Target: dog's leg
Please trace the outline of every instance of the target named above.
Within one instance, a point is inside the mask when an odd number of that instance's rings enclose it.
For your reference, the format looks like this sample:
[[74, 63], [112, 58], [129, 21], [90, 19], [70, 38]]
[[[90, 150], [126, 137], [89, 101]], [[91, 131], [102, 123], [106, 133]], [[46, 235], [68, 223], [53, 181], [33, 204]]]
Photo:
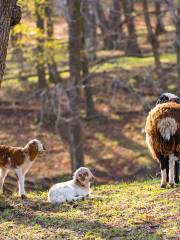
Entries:
[[172, 153], [169, 157], [169, 183], [171, 187], [175, 187], [175, 178], [174, 174], [175, 170], [175, 162], [176, 158]]
[[179, 183], [179, 160], [177, 161], [175, 161], [175, 183]]
[[25, 178], [21, 168], [16, 168], [15, 172], [16, 172], [18, 178], [19, 190], [19, 194], [22, 199], [26, 198], [25, 193], [24, 184]]
[[0, 193], [1, 195], [3, 193], [3, 189], [4, 181], [7, 175], [9, 170], [4, 168], [0, 168]]

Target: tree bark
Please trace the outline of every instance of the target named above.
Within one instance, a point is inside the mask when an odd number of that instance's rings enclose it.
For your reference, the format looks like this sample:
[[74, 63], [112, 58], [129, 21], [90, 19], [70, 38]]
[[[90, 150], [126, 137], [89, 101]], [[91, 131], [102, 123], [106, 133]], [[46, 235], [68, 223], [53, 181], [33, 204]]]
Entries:
[[13, 26], [19, 23], [21, 18], [21, 12], [20, 7], [16, 5], [17, 0], [0, 0], [0, 86], [1, 84], [4, 73], [5, 67], [5, 63], [7, 52], [8, 43], [11, 26]]
[[87, 51], [87, 57], [89, 61], [92, 61], [96, 60], [96, 43], [97, 45], [96, 38], [96, 26], [95, 9], [95, 5], [94, 1], [90, 0], [87, 0], [83, 1], [83, 11], [84, 29], [85, 38], [84, 41], [85, 47]]
[[47, 54], [46, 59], [47, 59], [47, 63], [49, 76], [49, 81], [54, 83], [56, 84], [61, 81], [61, 79], [58, 72], [57, 67], [57, 65], [54, 56], [53, 41], [54, 29], [52, 15], [53, 17], [53, 1], [49, 0], [47, 2], [47, 4], [45, 10], [46, 21], [47, 33], [47, 41], [51, 44], [48, 44], [48, 46], [46, 50]]
[[139, 46], [138, 44], [136, 30], [135, 26], [133, 12], [134, 14], [134, 4], [132, 0], [122, 0], [123, 10], [124, 8], [125, 21], [126, 19], [128, 33], [126, 45], [126, 55], [131, 56], [139, 56], [141, 55], [141, 51]]
[[113, 46], [112, 45], [111, 37], [110, 33], [108, 20], [107, 20], [104, 12], [103, 7], [100, 1], [95, 1], [95, 5], [96, 13], [97, 25], [98, 23], [99, 27], [101, 30], [103, 36], [104, 48], [109, 50], [112, 49]]
[[70, 0], [68, 5], [69, 9], [69, 58], [70, 74], [70, 78], [68, 84], [68, 92], [70, 108], [71, 109], [70, 113], [71, 119], [69, 122], [69, 131], [70, 151], [71, 155], [72, 171], [74, 171], [81, 166], [85, 165], [84, 164], [83, 145], [81, 124], [80, 117], [79, 101], [78, 97], [80, 92], [79, 93], [78, 85], [80, 85], [81, 77], [80, 73], [81, 69], [81, 57], [82, 35], [82, 17], [80, 12], [81, 8], [81, 0], [76, 0], [72, 1]]
[[36, 25], [36, 26], [38, 30], [36, 54], [36, 66], [38, 78], [38, 88], [43, 88], [47, 87], [45, 72], [45, 59], [44, 40], [45, 42], [44, 35], [45, 30], [44, 21], [44, 16], [43, 16], [41, 11], [44, 10], [44, 6], [42, 6], [37, 0], [35, 3]]
[[162, 34], [166, 32], [162, 17], [161, 7], [161, 3], [160, 0], [155, 0], [155, 6], [156, 22], [156, 26], [155, 31], [156, 35]]
[[169, 10], [172, 20], [173, 23], [175, 27], [176, 37], [174, 45], [176, 50], [177, 64], [178, 81], [177, 90], [178, 94], [180, 94], [180, 80], [179, 82], [180, 76], [180, 0], [177, 1], [179, 2], [175, 5], [172, 0], [167, 0], [167, 2]]
[[121, 5], [121, 1], [119, 0], [113, 0], [112, 5], [109, 16], [109, 26], [111, 33], [111, 38], [112, 44], [111, 42], [112, 48], [113, 49], [120, 49], [122, 48], [124, 44], [123, 43], [124, 35], [122, 25]]
[[145, 22], [147, 29], [148, 35], [148, 39], [152, 47], [152, 49], [154, 57], [155, 64], [157, 71], [157, 73], [160, 73], [161, 71], [161, 64], [159, 50], [159, 43], [157, 38], [154, 32], [153, 33], [153, 29], [152, 27], [150, 18], [148, 8], [148, 4], [147, 0], [143, 0], [143, 10], [144, 14]]
[[86, 29], [86, 23], [84, 17], [82, 20], [82, 45], [81, 60], [82, 64], [83, 82], [85, 95], [86, 107], [86, 116], [89, 117], [93, 116], [95, 113], [93, 98], [91, 83], [91, 79], [89, 73], [89, 69], [87, 56], [87, 52], [85, 43], [85, 39], [86, 33], [85, 35]]

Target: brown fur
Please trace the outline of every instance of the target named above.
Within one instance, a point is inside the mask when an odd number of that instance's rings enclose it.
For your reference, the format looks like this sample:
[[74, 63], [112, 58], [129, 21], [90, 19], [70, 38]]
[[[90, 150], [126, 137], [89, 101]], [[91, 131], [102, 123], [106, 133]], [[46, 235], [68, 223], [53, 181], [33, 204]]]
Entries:
[[[180, 157], [180, 104], [179, 104], [175, 102], [167, 102], [169, 103], [160, 104], [155, 107], [155, 108], [151, 110], [147, 118], [146, 122], [145, 131], [148, 137], [149, 147], [150, 151], [155, 159], [158, 159], [158, 154], [167, 155], [174, 153], [179, 159]], [[171, 137], [169, 141], [164, 140], [160, 133], [158, 128], [158, 124], [161, 119], [165, 118], [168, 117], [172, 118], [176, 121], [177, 127], [175, 134]]]
[[32, 161], [35, 159], [38, 153], [38, 150], [36, 144], [32, 143], [29, 147], [28, 152], [25, 152], [23, 148], [14, 147], [2, 145], [0, 145], [0, 167], [6, 167], [6, 166], [11, 168], [15, 168], [23, 164], [28, 153], [29, 155], [29, 160]]

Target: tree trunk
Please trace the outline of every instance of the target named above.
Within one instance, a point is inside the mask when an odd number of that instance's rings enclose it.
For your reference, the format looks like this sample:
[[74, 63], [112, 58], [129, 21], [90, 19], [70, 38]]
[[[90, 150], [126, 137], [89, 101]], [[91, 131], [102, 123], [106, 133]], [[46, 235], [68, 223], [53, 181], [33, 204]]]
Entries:
[[55, 83], [57, 83], [61, 81], [61, 79], [58, 72], [57, 67], [57, 65], [54, 57], [53, 40], [54, 31], [53, 26], [53, 21], [52, 17], [53, 13], [53, 1], [49, 0], [47, 2], [47, 4], [45, 10], [47, 29], [47, 41], [50, 43], [46, 49], [47, 53], [46, 60], [47, 58], [47, 62], [49, 77], [49, 81]]
[[112, 6], [110, 11], [109, 20], [109, 25], [111, 33], [111, 39], [113, 48], [111, 49], [122, 49], [123, 45], [124, 45], [123, 42], [124, 35], [122, 26], [121, 21], [122, 21], [121, 8], [121, 4], [120, 0], [113, 0]]
[[178, 4], [177, 11], [177, 15], [176, 30], [176, 37], [175, 44], [177, 59], [177, 64], [178, 80], [179, 85], [178, 88], [178, 92], [180, 95], [180, 79], [179, 81], [180, 77], [180, 4]]
[[10, 30], [11, 26], [13, 26], [20, 22], [21, 16], [21, 12], [20, 7], [16, 5], [17, 0], [0, 0], [0, 86], [4, 73], [5, 67], [5, 63], [7, 52], [8, 43]]
[[47, 87], [45, 72], [45, 65], [44, 40], [44, 19], [42, 14], [42, 10], [44, 10], [44, 6], [42, 5], [37, 1], [36, 0], [35, 6], [36, 22], [36, 26], [38, 30], [37, 42], [36, 55], [37, 60], [36, 61], [36, 66], [38, 77], [38, 86], [40, 89], [43, 88]]
[[180, 76], [180, 0], [178, 1], [177, 5], [174, 5], [173, 1], [169, 0], [167, 0], [167, 2], [169, 9], [170, 14], [176, 30], [175, 29], [176, 34], [175, 45], [177, 60], [177, 65], [178, 81], [177, 90], [178, 96], [180, 93], [180, 80], [179, 82]]
[[148, 9], [148, 5], [147, 0], [143, 0], [143, 10], [144, 14], [145, 22], [147, 29], [148, 35], [148, 39], [152, 47], [152, 49], [154, 57], [155, 64], [157, 71], [157, 73], [160, 73], [161, 71], [161, 66], [159, 50], [159, 43], [157, 38], [154, 32], [153, 33], [153, 29], [152, 27], [150, 18]]
[[136, 30], [134, 20], [134, 15], [133, 17], [134, 11], [134, 4], [132, 0], [122, 0], [123, 8], [124, 10], [125, 20], [127, 24], [128, 36], [127, 35], [126, 51], [126, 55], [131, 56], [139, 56], [141, 55], [141, 51], [138, 44]]
[[155, 6], [156, 22], [156, 29], [155, 31], [156, 35], [162, 34], [166, 32], [162, 17], [161, 7], [161, 3], [160, 0], [155, 0]]
[[85, 34], [85, 45], [86, 51], [88, 51], [87, 57], [89, 61], [93, 61], [96, 60], [96, 43], [97, 45], [96, 38], [96, 27], [95, 10], [95, 5], [94, 1], [90, 0], [85, 0], [87, 1], [83, 1], [83, 14]]
[[70, 75], [70, 79], [68, 83], [68, 91], [69, 101], [71, 112], [71, 119], [69, 123], [69, 132], [70, 150], [71, 154], [72, 170], [74, 171], [81, 166], [85, 165], [84, 164], [82, 132], [80, 118], [79, 100], [78, 98], [79, 94], [78, 85], [80, 85], [81, 75], [80, 77], [81, 65], [81, 57], [82, 35], [82, 18], [80, 10], [81, 10], [81, 0], [76, 0], [72, 1], [70, 0], [69, 3], [69, 55]]
[[87, 51], [85, 47], [85, 41], [86, 23], [84, 17], [82, 20], [82, 45], [81, 60], [82, 64], [83, 82], [85, 95], [86, 105], [86, 116], [89, 117], [93, 116], [95, 114], [93, 98], [91, 83], [91, 79], [89, 73], [89, 69], [87, 55]]
[[107, 20], [104, 12], [103, 7], [100, 2], [101, 1], [95, 1], [95, 4], [97, 24], [99, 25], [99, 27], [101, 30], [103, 36], [104, 48], [109, 50], [113, 48], [112, 44], [111, 37], [110, 33], [108, 20]]

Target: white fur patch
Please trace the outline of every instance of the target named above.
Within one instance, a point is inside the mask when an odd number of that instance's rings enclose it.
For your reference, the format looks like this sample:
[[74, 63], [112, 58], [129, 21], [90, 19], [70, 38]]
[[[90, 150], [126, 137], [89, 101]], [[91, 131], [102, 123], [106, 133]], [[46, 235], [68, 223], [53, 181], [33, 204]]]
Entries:
[[170, 154], [169, 157], [169, 182], [171, 185], [175, 185], [174, 174], [174, 173], [175, 162], [177, 158], [178, 157], [174, 156], [174, 154]]
[[166, 169], [162, 169], [164, 170], [161, 170], [161, 185], [166, 185]]
[[160, 132], [161, 135], [164, 139], [169, 141], [171, 137], [172, 136], [176, 133], [177, 129], [177, 124], [174, 118], [168, 117], [161, 119], [158, 124], [158, 128]]

